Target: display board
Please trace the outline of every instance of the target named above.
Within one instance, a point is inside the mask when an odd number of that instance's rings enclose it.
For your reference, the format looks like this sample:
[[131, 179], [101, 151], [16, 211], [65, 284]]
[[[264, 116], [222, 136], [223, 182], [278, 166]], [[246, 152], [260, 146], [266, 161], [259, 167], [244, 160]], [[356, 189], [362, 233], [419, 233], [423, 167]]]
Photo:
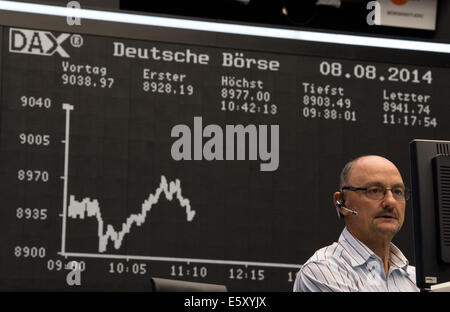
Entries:
[[[1, 107], [0, 178], [1, 199], [0, 222], [0, 289], [12, 290], [149, 290], [151, 276], [226, 285], [231, 291], [291, 291], [297, 270], [316, 250], [337, 240], [345, 223], [337, 220], [331, 194], [339, 188], [339, 171], [347, 161], [364, 154], [384, 155], [397, 164], [406, 182], [409, 186], [409, 142], [415, 138], [444, 139], [450, 137], [449, 109], [450, 75], [448, 54], [270, 38], [108, 22], [84, 22], [78, 27], [62, 26], [57, 17], [45, 18], [23, 15], [21, 19], [2, 19], [0, 61]], [[394, 241], [414, 264], [411, 206], [408, 202], [405, 225]]]

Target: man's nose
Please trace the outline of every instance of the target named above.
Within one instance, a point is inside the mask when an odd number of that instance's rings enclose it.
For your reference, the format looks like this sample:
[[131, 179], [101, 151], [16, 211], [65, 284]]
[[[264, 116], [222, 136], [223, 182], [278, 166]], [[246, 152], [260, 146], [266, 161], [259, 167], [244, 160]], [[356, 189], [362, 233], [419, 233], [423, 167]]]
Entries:
[[388, 203], [397, 203], [397, 201], [394, 197], [392, 191], [393, 190], [387, 189], [385, 195], [383, 199], [383, 202]]

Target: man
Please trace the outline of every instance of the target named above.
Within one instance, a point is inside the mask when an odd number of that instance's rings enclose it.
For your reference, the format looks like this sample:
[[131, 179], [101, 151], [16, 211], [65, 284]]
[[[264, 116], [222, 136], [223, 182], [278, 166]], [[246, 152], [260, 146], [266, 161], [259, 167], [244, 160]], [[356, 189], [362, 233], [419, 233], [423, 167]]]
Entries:
[[391, 241], [401, 228], [404, 222], [405, 208], [409, 193], [405, 188], [402, 177], [394, 164], [387, 159], [379, 156], [362, 156], [346, 164], [341, 173], [340, 191], [334, 193], [333, 199], [339, 215], [344, 217], [346, 225], [338, 241], [317, 251], [302, 267], [298, 273], [294, 285], [294, 291], [383, 291], [419, 291], [415, 283], [415, 268], [409, 265], [408, 261], [398, 248]]

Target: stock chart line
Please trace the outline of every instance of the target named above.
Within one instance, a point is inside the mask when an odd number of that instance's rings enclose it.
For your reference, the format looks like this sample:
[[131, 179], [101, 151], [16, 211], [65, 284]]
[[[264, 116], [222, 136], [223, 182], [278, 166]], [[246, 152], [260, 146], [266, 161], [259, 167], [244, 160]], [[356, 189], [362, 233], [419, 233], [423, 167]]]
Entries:
[[[181, 207], [185, 208], [186, 220], [189, 222], [193, 220], [196, 213], [191, 207], [189, 199], [182, 196], [181, 182], [177, 179], [169, 182], [164, 175], [161, 175], [160, 184], [156, 189], [142, 204], [140, 213], [130, 215], [122, 224], [121, 230], [116, 231], [113, 226], [108, 224], [105, 232], [105, 224], [101, 212], [101, 206], [97, 199], [84, 198], [81, 200], [77, 200], [74, 195], [68, 193], [69, 177], [70, 116], [70, 111], [74, 110], [74, 106], [69, 104], [62, 104], [66, 114], [65, 133], [65, 139], [61, 141], [64, 145], [64, 174], [61, 178], [64, 184], [63, 191], [63, 211], [60, 215], [62, 218], [62, 224], [61, 251], [57, 253], [64, 257], [107, 259], [116, 259], [154, 261], [212, 264], [231, 265], [237, 265], [266, 267], [283, 268], [293, 268], [298, 269], [299, 264], [291, 263], [283, 263], [259, 261], [233, 260], [229, 259], [214, 259], [187, 257], [169, 257], [126, 254], [110, 254], [106, 253], [108, 242], [112, 241], [116, 249], [120, 248], [124, 239], [126, 234], [130, 233], [133, 225], [140, 226], [147, 221], [148, 214], [154, 205], [158, 203], [163, 192], [167, 200], [172, 201], [175, 197], [178, 201]], [[75, 219], [96, 218], [98, 225], [98, 253], [92, 253], [68, 251], [66, 249], [67, 218]]]
[[109, 241], [114, 242], [114, 248], [119, 250], [126, 234], [129, 234], [133, 224], [140, 226], [146, 221], [147, 215], [155, 204], [157, 204], [163, 191], [167, 200], [172, 201], [175, 195], [181, 206], [185, 208], [187, 222], [192, 221], [195, 215], [195, 211], [191, 209], [190, 203], [189, 199], [182, 197], [180, 182], [178, 179], [169, 183], [165, 177], [161, 175], [161, 181], [159, 186], [154, 193], [149, 195], [142, 205], [140, 214], [131, 214], [122, 225], [121, 230], [116, 231], [112, 225], [108, 224], [105, 232], [105, 224], [102, 217], [98, 200], [86, 198], [80, 201], [76, 201], [74, 194], [70, 196], [70, 200], [68, 208], [68, 217], [75, 219], [78, 218], [83, 219], [86, 217], [96, 217], [98, 224], [99, 252], [105, 252]]
[[65, 146], [64, 167], [64, 176], [60, 177], [64, 180], [63, 194], [62, 233], [61, 254], [65, 254], [66, 250], [66, 242], [67, 220], [68, 217], [75, 219], [83, 219], [86, 217], [96, 217], [98, 224], [98, 250], [101, 254], [106, 251], [109, 240], [113, 241], [115, 249], [119, 249], [126, 234], [129, 234], [133, 225], [140, 226], [146, 221], [148, 214], [154, 205], [158, 203], [161, 195], [163, 192], [167, 200], [171, 201], [174, 199], [174, 195], [179, 202], [181, 207], [185, 208], [187, 222], [191, 222], [196, 214], [195, 210], [191, 210], [190, 200], [182, 196], [180, 182], [178, 179], [168, 182], [164, 175], [161, 176], [161, 180], [158, 187], [142, 204], [140, 213], [130, 215], [122, 225], [121, 229], [116, 231], [112, 225], [108, 224], [105, 232], [105, 223], [102, 217], [99, 202], [95, 199], [85, 198], [80, 201], [76, 200], [74, 195], [70, 195], [70, 200], [67, 204], [68, 194], [69, 153], [70, 125], [70, 113], [74, 108], [72, 105], [64, 103], [62, 109], [66, 111], [65, 138], [62, 142]]

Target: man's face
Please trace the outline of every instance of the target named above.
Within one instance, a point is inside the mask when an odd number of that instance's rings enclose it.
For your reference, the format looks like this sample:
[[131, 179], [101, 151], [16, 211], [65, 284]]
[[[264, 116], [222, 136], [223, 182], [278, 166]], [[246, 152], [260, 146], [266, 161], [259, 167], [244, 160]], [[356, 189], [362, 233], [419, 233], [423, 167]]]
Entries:
[[[370, 240], [377, 239], [382, 237], [390, 241], [401, 228], [403, 224], [406, 204], [404, 200], [396, 200], [391, 191], [387, 190], [384, 198], [380, 200], [376, 200], [368, 198], [364, 191], [344, 191], [345, 205], [350, 209], [358, 211], [358, 215], [347, 217], [347, 226], [352, 233], [358, 237]], [[384, 158], [376, 156], [369, 156], [360, 159], [355, 163], [348, 179], [348, 186], [357, 187], [362, 187], [381, 186], [387, 188], [404, 187], [402, 178], [397, 168], [388, 160]]]

